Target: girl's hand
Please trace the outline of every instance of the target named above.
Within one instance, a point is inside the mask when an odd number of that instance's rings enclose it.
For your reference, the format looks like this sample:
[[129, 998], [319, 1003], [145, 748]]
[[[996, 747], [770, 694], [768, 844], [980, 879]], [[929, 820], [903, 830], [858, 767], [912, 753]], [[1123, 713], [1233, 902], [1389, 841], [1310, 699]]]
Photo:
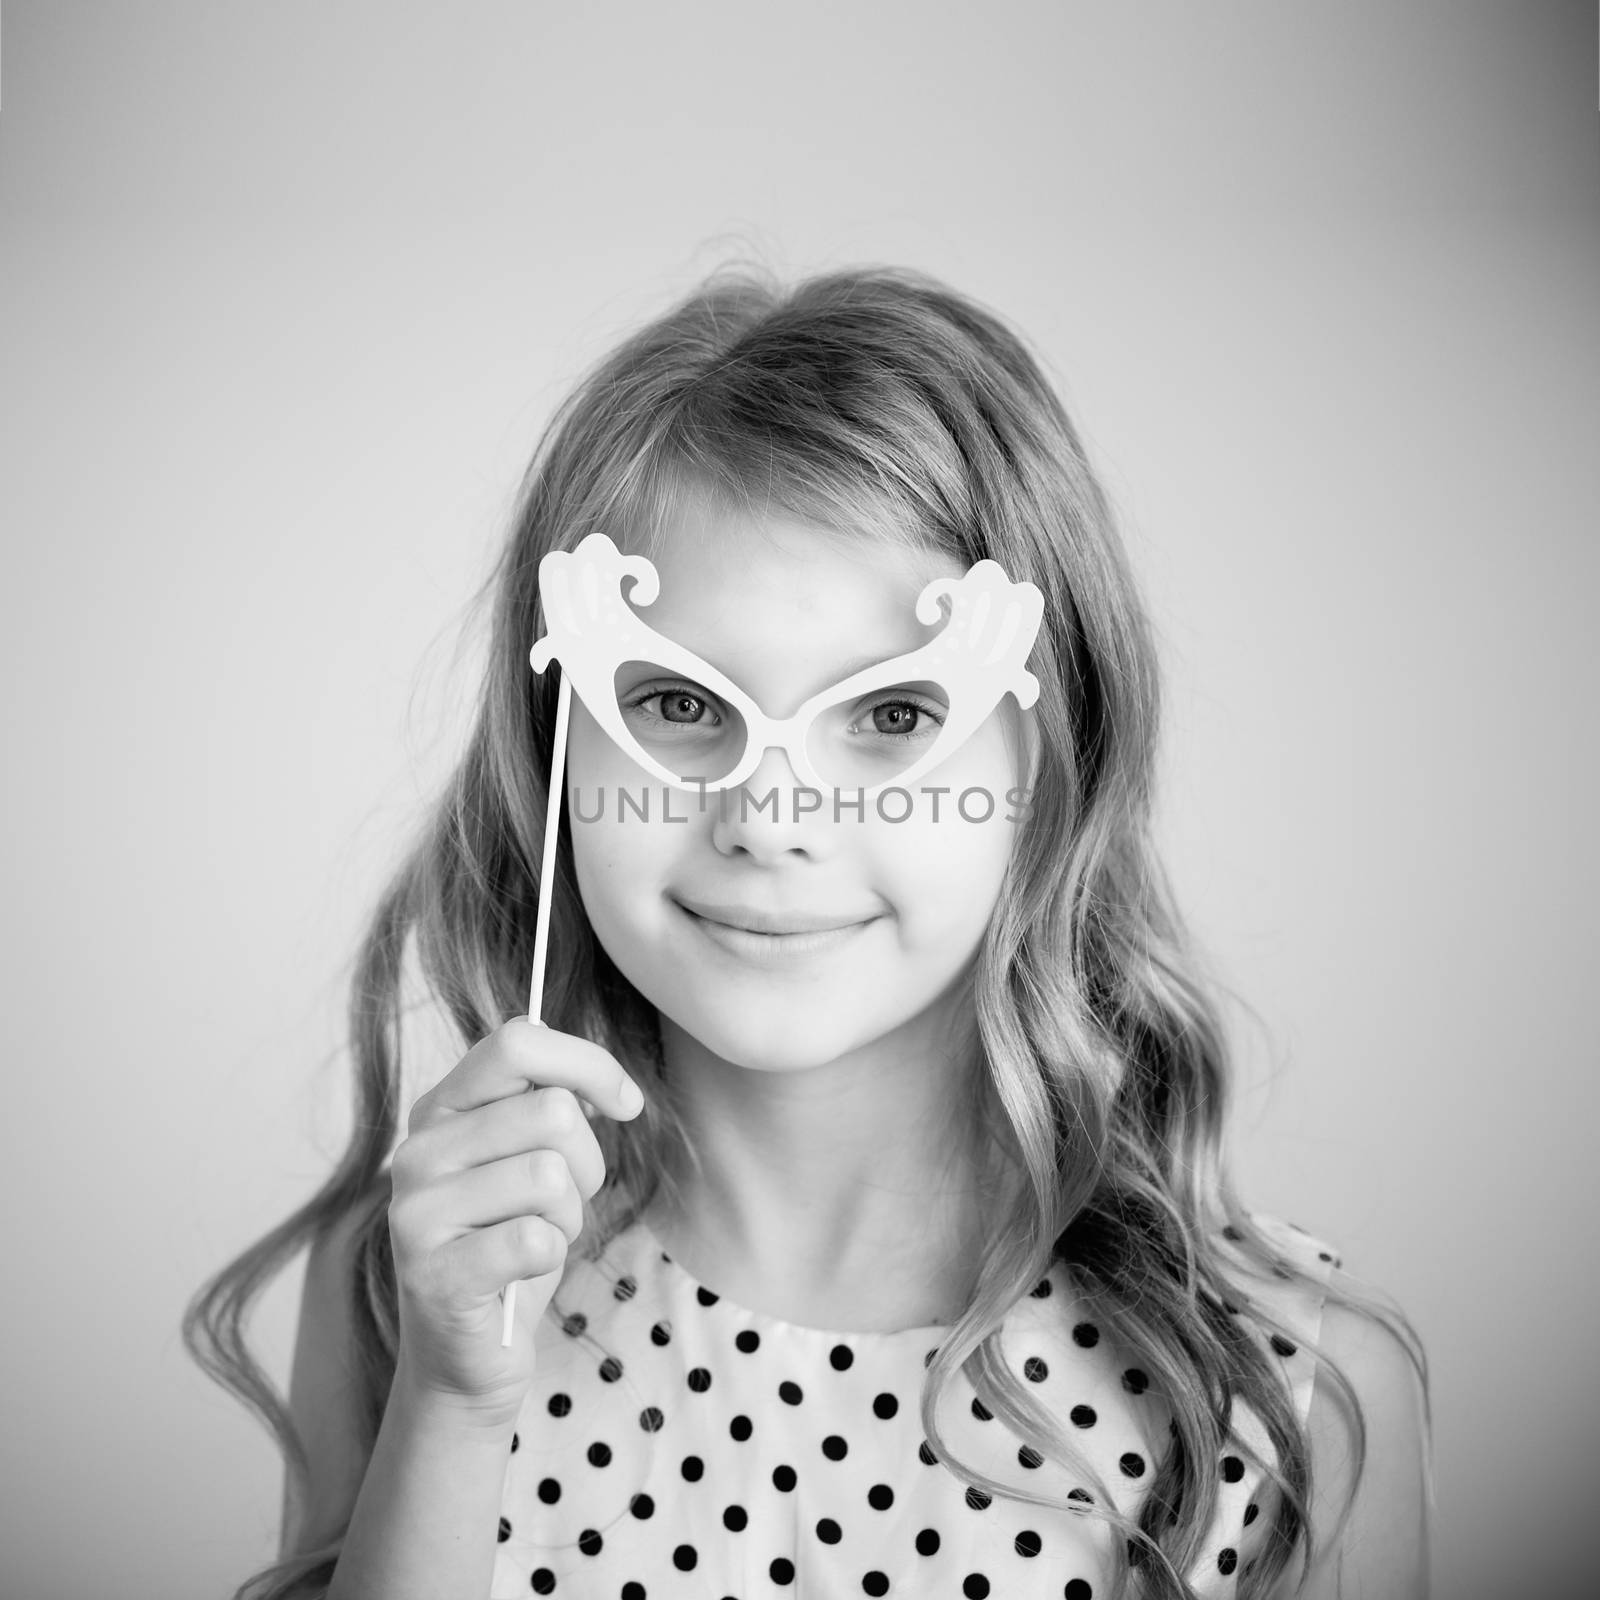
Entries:
[[[562, 1279], [568, 1246], [583, 1229], [582, 1202], [598, 1193], [607, 1172], [580, 1097], [598, 1110], [625, 1121], [642, 1109], [642, 1097], [613, 1056], [588, 1040], [535, 1025], [520, 1015], [474, 1045], [441, 1082], [417, 1099], [408, 1119], [407, 1136], [394, 1154], [389, 1224], [398, 1285], [399, 1341], [396, 1376], [419, 1395], [462, 1406], [489, 1421], [514, 1421], [535, 1372], [534, 1330]], [[500, 1290], [519, 1281], [512, 1345], [503, 1349]]]

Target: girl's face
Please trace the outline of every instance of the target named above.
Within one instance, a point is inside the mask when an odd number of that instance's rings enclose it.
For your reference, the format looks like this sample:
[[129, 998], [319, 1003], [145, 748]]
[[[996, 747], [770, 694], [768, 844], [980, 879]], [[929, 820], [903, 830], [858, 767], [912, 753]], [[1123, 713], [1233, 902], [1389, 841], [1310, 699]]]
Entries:
[[[949, 1040], [949, 1013], [997, 900], [1025, 803], [1014, 793], [1028, 783], [1033, 719], [1009, 698], [946, 760], [911, 782], [911, 804], [893, 792], [855, 807], [856, 789], [824, 792], [816, 809], [782, 751], [770, 748], [740, 790], [669, 788], [618, 747], [574, 694], [571, 703], [566, 783], [577, 880], [595, 934], [621, 972], [669, 1020], [718, 1058], [753, 1070], [786, 1071], [820, 1065], [887, 1040], [913, 1052]], [[916, 619], [915, 600], [928, 580], [965, 571], [942, 555], [841, 539], [826, 529], [780, 518], [757, 527], [709, 519], [680, 527], [652, 559], [661, 580], [657, 599], [637, 610], [650, 626], [722, 671], [773, 717], [782, 717], [863, 665], [909, 653], [940, 632]], [[919, 683], [910, 702], [890, 687], [864, 696], [857, 723], [867, 737], [914, 736], [926, 715], [913, 701], [943, 713], [943, 700]], [[688, 699], [683, 686], [645, 699], [626, 695], [655, 738], [730, 715], [710, 691]], [[801, 921], [841, 925], [836, 931], [786, 937], [738, 930], [727, 923], [760, 919], [783, 928]]]

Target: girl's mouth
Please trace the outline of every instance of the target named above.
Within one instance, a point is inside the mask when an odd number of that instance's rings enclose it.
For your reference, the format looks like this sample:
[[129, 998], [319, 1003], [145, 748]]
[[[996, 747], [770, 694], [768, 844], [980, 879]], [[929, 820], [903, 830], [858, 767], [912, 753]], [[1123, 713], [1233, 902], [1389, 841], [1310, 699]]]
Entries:
[[839, 927], [800, 932], [764, 933], [716, 921], [700, 915], [678, 902], [674, 902], [693, 925], [709, 941], [725, 951], [758, 964], [772, 964], [832, 951], [853, 941], [878, 918], [874, 917]]

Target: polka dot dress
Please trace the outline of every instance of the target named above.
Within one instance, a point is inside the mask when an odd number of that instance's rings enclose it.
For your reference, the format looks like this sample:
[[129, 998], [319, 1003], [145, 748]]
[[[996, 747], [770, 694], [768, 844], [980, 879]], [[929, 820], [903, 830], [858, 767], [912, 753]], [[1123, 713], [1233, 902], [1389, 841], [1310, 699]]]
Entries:
[[[953, 1449], [1003, 1482], [1047, 1493], [1051, 1506], [1017, 1503], [968, 1485], [934, 1455], [919, 1419], [921, 1380], [946, 1327], [935, 1325], [884, 1333], [838, 1333], [803, 1327], [737, 1305], [688, 1276], [641, 1220], [620, 1234], [598, 1263], [571, 1259], [560, 1293], [538, 1328], [538, 1367], [513, 1440], [503, 1492], [491, 1600], [536, 1594], [619, 1600], [838, 1600], [849, 1595], [1086, 1600], [1109, 1591], [1111, 1529], [1080, 1509], [1092, 1491], [1080, 1477], [1040, 1457], [982, 1404], [963, 1373], [952, 1384], [939, 1413]], [[1136, 1516], [1168, 1432], [1169, 1415], [1149, 1377], [1116, 1349], [1074, 1297], [1060, 1262], [1010, 1313], [1000, 1339], [1007, 1363], [1036, 1398], [1059, 1415], [1123, 1512]], [[1271, 1516], [1270, 1482], [1230, 1447], [1218, 1460], [1219, 1510], [1190, 1583], [1203, 1595], [1230, 1596]], [[1252, 1279], [1247, 1293], [1290, 1333], [1251, 1328], [1286, 1370], [1302, 1420], [1309, 1409], [1314, 1364], [1299, 1342], [1317, 1336], [1322, 1302], [1287, 1282]], [[1325, 1282], [1334, 1251], [1274, 1218], [1255, 1218], [1274, 1243]], [[1248, 1408], [1235, 1405], [1235, 1440], [1266, 1450], [1265, 1433]]]

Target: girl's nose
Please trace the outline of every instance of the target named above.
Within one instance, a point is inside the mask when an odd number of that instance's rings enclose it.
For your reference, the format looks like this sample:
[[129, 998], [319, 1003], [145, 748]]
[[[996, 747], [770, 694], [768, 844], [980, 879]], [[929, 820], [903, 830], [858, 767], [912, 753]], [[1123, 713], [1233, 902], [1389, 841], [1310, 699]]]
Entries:
[[775, 745], [765, 749], [756, 768], [746, 780], [744, 786], [761, 795], [774, 788], [785, 790], [804, 786], [785, 750]]
[[713, 843], [724, 853], [739, 849], [759, 858], [774, 859], [796, 849], [816, 855], [829, 834], [818, 823], [831, 820], [830, 796], [807, 785], [796, 775], [785, 751], [775, 746], [765, 750], [755, 771], [740, 786], [723, 792], [713, 827]]

